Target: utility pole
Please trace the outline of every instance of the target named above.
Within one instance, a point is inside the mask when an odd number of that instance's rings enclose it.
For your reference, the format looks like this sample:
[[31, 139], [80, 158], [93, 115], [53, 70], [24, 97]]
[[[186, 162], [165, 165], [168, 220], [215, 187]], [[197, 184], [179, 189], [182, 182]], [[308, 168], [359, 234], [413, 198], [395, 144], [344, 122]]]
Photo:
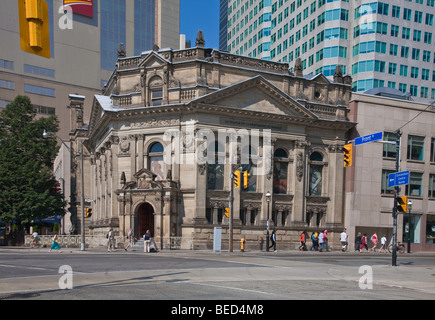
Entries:
[[[398, 195], [400, 191], [400, 188], [397, 184], [395, 187], [394, 196], [393, 213], [392, 211], [393, 219], [393, 242], [392, 247], [393, 245], [392, 260], [392, 266], [397, 266], [397, 201]], [[396, 131], [396, 144], [395, 142], [396, 150], [396, 172], [399, 172], [400, 166], [400, 148], [401, 134], [400, 129]]]
[[229, 206], [230, 211], [229, 214], [229, 252], [233, 252], [233, 210], [234, 190], [234, 180], [235, 176], [233, 172], [232, 172], [230, 176], [231, 180], [230, 185]]

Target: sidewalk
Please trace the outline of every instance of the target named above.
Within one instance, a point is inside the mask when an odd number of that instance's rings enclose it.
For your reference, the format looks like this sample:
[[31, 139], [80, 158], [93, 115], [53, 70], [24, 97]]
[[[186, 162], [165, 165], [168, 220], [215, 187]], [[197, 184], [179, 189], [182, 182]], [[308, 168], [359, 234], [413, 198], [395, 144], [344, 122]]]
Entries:
[[[307, 251], [291, 250], [277, 250], [277, 252], [272, 251], [246, 250], [242, 252], [239, 250], [235, 250], [231, 253], [227, 250], [223, 250], [220, 252], [213, 252], [213, 250], [199, 250], [177, 249], [172, 250], [168, 249], [160, 250], [156, 253], [147, 253], [150, 254], [197, 254], [211, 254], [215, 255], [219, 254], [228, 255], [254, 255], [275, 256], [296, 255], [301, 256], [305, 255], [310, 256], [325, 256], [333, 254], [335, 255], [352, 256], [364, 257], [365, 256], [391, 256], [391, 253], [367, 252], [350, 251], [342, 252], [339, 250], [332, 250], [329, 252]], [[101, 247], [86, 248], [84, 252], [79, 248], [62, 248], [62, 252], [69, 253], [95, 253], [106, 254], [113, 253], [111, 254], [139, 253], [137, 254], [144, 253], [142, 248], [135, 248], [133, 251], [130, 247], [127, 252], [122, 248], [118, 248], [112, 252], [108, 252], [106, 246], [99, 246]], [[0, 251], [19, 252], [30, 252], [38, 253], [49, 252], [50, 247], [44, 248], [32, 248], [25, 246], [0, 246]], [[397, 255], [398, 259], [401, 257], [423, 256], [430, 256], [435, 257], [435, 252], [411, 252], [410, 254], [406, 253]]]

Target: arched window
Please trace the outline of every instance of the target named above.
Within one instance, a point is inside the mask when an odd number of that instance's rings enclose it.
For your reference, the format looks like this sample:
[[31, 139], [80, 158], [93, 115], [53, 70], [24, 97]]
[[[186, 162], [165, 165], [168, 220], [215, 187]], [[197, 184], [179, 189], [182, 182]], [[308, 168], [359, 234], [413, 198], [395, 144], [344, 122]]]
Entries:
[[287, 194], [288, 167], [288, 155], [286, 151], [282, 149], [276, 149], [274, 153], [274, 159], [273, 182], [273, 192], [277, 194]]
[[310, 195], [321, 196], [322, 194], [322, 186], [323, 178], [322, 180], [323, 162], [323, 155], [318, 152], [313, 152], [310, 156], [310, 162], [309, 189], [309, 193]]
[[149, 168], [153, 173], [157, 175], [156, 180], [164, 180], [165, 176], [164, 172], [165, 170], [163, 156], [164, 148], [162, 144], [158, 142], [156, 142], [151, 145], [149, 149]]
[[225, 157], [225, 149], [222, 145], [215, 141], [215, 164], [208, 164], [207, 179], [207, 188], [213, 190], [223, 190], [224, 186], [224, 163], [219, 163], [219, 157]]

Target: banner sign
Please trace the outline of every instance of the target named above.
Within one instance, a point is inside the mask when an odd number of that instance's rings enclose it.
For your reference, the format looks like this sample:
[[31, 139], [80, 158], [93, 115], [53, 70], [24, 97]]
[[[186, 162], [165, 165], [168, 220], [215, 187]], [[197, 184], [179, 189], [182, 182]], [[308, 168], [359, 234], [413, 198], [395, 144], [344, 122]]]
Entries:
[[78, 14], [93, 18], [93, 0], [63, 0], [63, 5], [66, 6], [70, 6], [72, 9], [74, 14]]

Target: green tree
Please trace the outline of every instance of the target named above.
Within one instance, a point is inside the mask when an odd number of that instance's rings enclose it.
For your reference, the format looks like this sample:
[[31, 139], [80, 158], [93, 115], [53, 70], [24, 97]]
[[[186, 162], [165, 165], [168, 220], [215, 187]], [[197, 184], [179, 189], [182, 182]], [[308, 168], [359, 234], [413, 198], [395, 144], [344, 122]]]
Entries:
[[29, 98], [25, 96], [17, 96], [14, 101], [8, 104], [5, 109], [0, 112], [0, 221], [14, 222], [19, 225], [29, 223], [37, 218], [43, 219], [55, 215], [65, 215], [65, 202], [58, 183], [50, 170], [57, 153], [58, 147], [55, 138], [44, 139], [42, 134], [45, 129], [51, 132], [58, 132], [58, 122], [55, 116], [36, 119], [36, 114]]

